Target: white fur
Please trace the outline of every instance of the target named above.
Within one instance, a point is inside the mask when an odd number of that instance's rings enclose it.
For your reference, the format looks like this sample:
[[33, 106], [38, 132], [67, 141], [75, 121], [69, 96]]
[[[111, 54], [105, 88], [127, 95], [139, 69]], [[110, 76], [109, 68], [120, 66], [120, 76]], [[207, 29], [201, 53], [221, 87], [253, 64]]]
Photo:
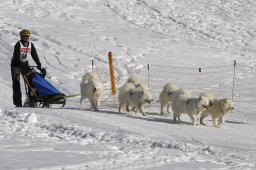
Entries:
[[134, 75], [130, 76], [127, 80], [127, 83], [131, 83], [135, 85], [136, 86], [141, 84], [141, 82], [138, 77], [137, 77]]
[[[203, 111], [209, 106], [209, 100], [204, 96], [200, 96], [197, 98], [192, 98], [188, 97], [191, 96], [186, 91], [181, 89], [179, 93], [178, 91], [177, 93], [173, 99], [172, 106], [174, 118], [173, 118], [175, 122], [177, 117], [180, 123], [180, 117], [182, 113], [187, 113], [192, 121], [192, 123], [195, 127], [196, 124], [199, 124], [199, 120]], [[183, 93], [184, 92], [186, 93]]]
[[174, 85], [169, 83], [167, 84], [163, 87], [163, 89], [161, 93], [160, 92], [159, 101], [161, 106], [160, 115], [165, 113], [164, 112], [163, 110], [166, 105], [167, 107], [167, 111], [170, 115], [170, 111], [169, 108], [170, 108], [173, 97], [173, 93], [177, 90], [177, 87]]
[[211, 103], [215, 98], [215, 97], [212, 92], [207, 90], [208, 91], [203, 91], [205, 92], [200, 93], [200, 96], [204, 96], [205, 97], [209, 100], [210, 104], [211, 104]]
[[134, 110], [136, 114], [138, 111], [143, 114], [144, 117], [146, 115], [144, 109], [144, 105], [147, 103], [151, 104], [150, 103], [152, 100], [152, 96], [150, 92], [146, 87], [146, 89], [142, 86], [138, 88], [133, 88], [129, 91], [128, 100], [132, 107], [133, 105], [134, 109], [132, 110]]
[[120, 113], [122, 108], [125, 104], [126, 106], [126, 111], [129, 111], [129, 105], [130, 107], [129, 98], [129, 93], [131, 89], [135, 88], [135, 85], [133, 83], [129, 82], [127, 82], [124, 86], [119, 89], [118, 99], [119, 101], [119, 111]]
[[172, 99], [172, 102], [174, 98], [178, 98], [176, 97], [181, 95], [188, 98], [192, 95], [190, 93], [187, 89], [181, 88], [173, 92], [172, 97], [171, 95]]
[[80, 85], [81, 95], [80, 103], [82, 106], [82, 101], [88, 98], [91, 104], [91, 108], [94, 110], [98, 110], [98, 108], [100, 105], [100, 101], [102, 94], [103, 96], [104, 89], [103, 84], [96, 72], [89, 72], [83, 76], [83, 79]]
[[[145, 115], [144, 108], [144, 103], [141, 101], [139, 100], [144, 100], [141, 98], [147, 98], [148, 96], [149, 103], [152, 99], [152, 96], [148, 87], [140, 82], [140, 81], [136, 76], [132, 76], [130, 77], [129, 77], [125, 85], [119, 89], [119, 93], [118, 97], [119, 103], [119, 113], [124, 105], [126, 105], [126, 111], [130, 112], [130, 106], [131, 106], [133, 111], [139, 111], [144, 115]], [[139, 95], [139, 91], [141, 92]], [[135, 102], [134, 100], [135, 98]], [[132, 95], [133, 94], [135, 95]], [[141, 106], [138, 106], [139, 105]]]
[[203, 120], [210, 114], [212, 117], [213, 124], [215, 127], [219, 127], [220, 125], [224, 124], [225, 120], [224, 121], [224, 116], [232, 110], [234, 109], [233, 106], [233, 101], [229, 98], [225, 98], [221, 99], [217, 99], [213, 100], [210, 106], [209, 106], [207, 110], [203, 111], [202, 115], [200, 119], [200, 123], [203, 124], [204, 124]]

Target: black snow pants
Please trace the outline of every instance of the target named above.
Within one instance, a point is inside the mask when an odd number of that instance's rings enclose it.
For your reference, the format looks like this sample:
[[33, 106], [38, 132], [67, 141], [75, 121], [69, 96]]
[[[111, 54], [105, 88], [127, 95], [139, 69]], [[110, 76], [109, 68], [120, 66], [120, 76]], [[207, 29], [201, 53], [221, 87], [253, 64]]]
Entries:
[[11, 71], [13, 84], [12, 83], [13, 93], [13, 104], [17, 107], [22, 107], [22, 99], [21, 86], [20, 81], [21, 69], [18, 67], [11, 67]]

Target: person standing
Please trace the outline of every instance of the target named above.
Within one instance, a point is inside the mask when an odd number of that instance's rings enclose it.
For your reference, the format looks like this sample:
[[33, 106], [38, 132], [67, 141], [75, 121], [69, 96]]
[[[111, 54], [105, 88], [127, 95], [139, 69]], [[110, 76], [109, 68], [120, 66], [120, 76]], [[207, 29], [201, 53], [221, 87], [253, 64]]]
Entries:
[[20, 82], [20, 78], [21, 70], [22, 66], [28, 61], [28, 55], [30, 55], [33, 59], [36, 64], [38, 69], [41, 70], [41, 63], [38, 56], [36, 49], [33, 43], [29, 41], [29, 40], [31, 33], [28, 29], [24, 29], [20, 31], [20, 39], [16, 44], [15, 43], [14, 50], [11, 62], [11, 71], [12, 79], [13, 85], [12, 83], [13, 95], [13, 104], [17, 107], [22, 107], [22, 95], [20, 86], [21, 86]]

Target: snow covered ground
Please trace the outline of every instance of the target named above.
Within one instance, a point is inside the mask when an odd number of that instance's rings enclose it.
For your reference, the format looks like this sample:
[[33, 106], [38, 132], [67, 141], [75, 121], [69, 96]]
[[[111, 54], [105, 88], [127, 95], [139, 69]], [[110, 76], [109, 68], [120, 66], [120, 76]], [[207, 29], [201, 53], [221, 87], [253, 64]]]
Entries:
[[[182, 124], [175, 124], [172, 120], [172, 115], [159, 116], [160, 109], [158, 102], [146, 108], [147, 116], [135, 115], [131, 113], [118, 113], [117, 101], [113, 102], [113, 98], [103, 102], [99, 112], [91, 111], [87, 101], [83, 106], [79, 106], [79, 97], [69, 98], [64, 108], [15, 108], [12, 103], [10, 64], [14, 44], [19, 40], [19, 31], [25, 27], [32, 31], [31, 41], [35, 44], [43, 66], [47, 68], [51, 83], [66, 94], [80, 94], [79, 86], [82, 76], [92, 69], [91, 61], [95, 60], [95, 67], [100, 70], [109, 90], [108, 64], [107, 53], [112, 50], [114, 58], [117, 86], [121, 86], [129, 75], [138, 72], [149, 64], [191, 68], [232, 65], [234, 60], [249, 68], [254, 68], [256, 64], [255, 56], [256, 52], [256, 31], [255, 26], [256, 2], [252, 0], [223, 1], [199, 0], [195, 1], [191, 0], [182, 1], [170, 0], [128, 0], [124, 1], [112, 0], [67, 0], [57, 1], [43, 0], [39, 1], [23, 0], [6, 1], [0, 0], [0, 95], [0, 169], [7, 170], [20, 169], [45, 169], [49, 170], [68, 169], [179, 169], [256, 169], [256, 107], [254, 102], [256, 97], [255, 89], [255, 69], [244, 69], [239, 75], [240, 81], [248, 84], [237, 98], [244, 98], [235, 102], [235, 110], [226, 116], [226, 123], [220, 128], [213, 127], [210, 118], [205, 121], [208, 126], [192, 126], [188, 117], [184, 115]], [[27, 121], [30, 114], [35, 114], [37, 121]], [[245, 102], [252, 102], [244, 107], [240, 107]], [[224, 82], [218, 86], [226, 86]]]

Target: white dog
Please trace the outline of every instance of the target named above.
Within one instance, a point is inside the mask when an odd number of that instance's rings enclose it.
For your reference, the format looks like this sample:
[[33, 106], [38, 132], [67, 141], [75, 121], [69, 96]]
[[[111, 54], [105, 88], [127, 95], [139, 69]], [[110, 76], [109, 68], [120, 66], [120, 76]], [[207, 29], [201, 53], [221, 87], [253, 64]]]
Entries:
[[98, 110], [98, 108], [100, 105], [100, 101], [102, 94], [103, 96], [104, 89], [103, 84], [96, 72], [90, 72], [86, 74], [83, 77], [82, 81], [80, 85], [81, 95], [80, 104], [82, 105], [83, 100], [87, 98], [88, 98], [91, 104], [91, 108], [95, 110]]
[[144, 116], [146, 116], [144, 109], [144, 105], [147, 103], [149, 103], [150, 104], [152, 100], [152, 96], [149, 90], [143, 86], [141, 86], [137, 88], [132, 88], [129, 92], [128, 98], [129, 104], [135, 108], [133, 109], [137, 115], [138, 110]]
[[[129, 113], [130, 109], [130, 105], [131, 106], [133, 111], [137, 112], [138, 111], [142, 112], [142, 114], [146, 114], [145, 113], [143, 109], [144, 105], [144, 103], [141, 101], [138, 100], [143, 100], [143, 98], [147, 98], [147, 96], [150, 103], [152, 100], [152, 96], [149, 90], [148, 86], [145, 85], [141, 83], [139, 79], [135, 76], [130, 76], [132, 77], [129, 77], [125, 85], [119, 89], [119, 93], [118, 97], [119, 103], [119, 112], [121, 112], [121, 108], [125, 105], [126, 105], [126, 109]], [[136, 99], [135, 100], [135, 101], [132, 100]], [[140, 91], [141, 93], [138, 92]], [[137, 106], [140, 105], [142, 106]]]
[[124, 86], [119, 89], [118, 99], [119, 101], [119, 112], [121, 112], [121, 108], [125, 105], [126, 107], [126, 111], [130, 111], [129, 94], [130, 90], [134, 88], [136, 88], [134, 84], [129, 82], [127, 82]]
[[119, 112], [121, 112], [121, 108], [125, 105], [126, 105], [126, 111], [130, 112], [130, 104], [128, 99], [129, 97], [129, 93], [131, 89], [139, 87], [141, 84], [140, 80], [135, 76], [133, 75], [134, 76], [130, 76], [127, 80], [127, 81], [124, 85], [124, 86], [119, 89], [118, 99], [119, 101]]
[[174, 95], [173, 95], [177, 88], [175, 85], [169, 83], [167, 84], [163, 87], [163, 89], [161, 93], [160, 92], [159, 101], [161, 106], [160, 115], [164, 114], [164, 111], [163, 110], [166, 105], [167, 107], [167, 111], [170, 115], [170, 111], [169, 109], [171, 105], [172, 100]]
[[[177, 117], [180, 123], [181, 120], [180, 119], [181, 114], [183, 113], [187, 113], [192, 121], [192, 123], [195, 127], [196, 124], [199, 124], [199, 120], [203, 111], [209, 106], [209, 100], [204, 96], [200, 96], [197, 98], [190, 98], [188, 93], [184, 90], [180, 89], [181, 92], [177, 92], [177, 93], [174, 98], [172, 104], [173, 113], [174, 117], [173, 119], [176, 123], [177, 119], [176, 121]], [[185, 92], [182, 92], [183, 91]]]
[[219, 127], [220, 125], [224, 123], [224, 116], [232, 110], [234, 109], [233, 106], [233, 101], [229, 98], [224, 98], [222, 99], [217, 99], [213, 100], [211, 104], [207, 109], [208, 110], [203, 111], [202, 115], [200, 119], [200, 123], [204, 125], [205, 125], [203, 121], [209, 114], [211, 114], [213, 122], [213, 124], [215, 127]]

